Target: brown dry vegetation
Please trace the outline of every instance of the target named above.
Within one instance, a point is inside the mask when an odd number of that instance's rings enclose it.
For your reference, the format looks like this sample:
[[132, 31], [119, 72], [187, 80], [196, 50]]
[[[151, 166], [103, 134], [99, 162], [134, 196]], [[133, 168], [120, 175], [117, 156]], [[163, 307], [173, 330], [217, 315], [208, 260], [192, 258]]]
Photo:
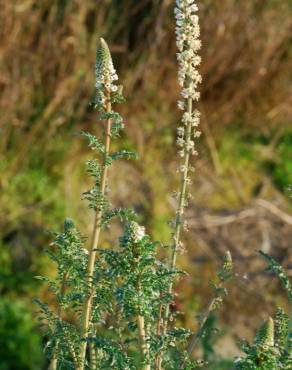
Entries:
[[[98, 125], [96, 115], [88, 105], [94, 93], [94, 62], [97, 37], [102, 35], [110, 44], [129, 101], [122, 111], [127, 123], [127, 137], [122, 138], [127, 146], [137, 148], [141, 159], [138, 163], [121, 165], [121, 170], [112, 174], [116, 187], [112, 192], [117, 204], [132, 204], [143, 216], [148, 230], [166, 242], [168, 235], [167, 222], [174, 208], [170, 195], [175, 181], [175, 127], [179, 118], [176, 108], [178, 90], [176, 79], [174, 24], [172, 17], [173, 2], [169, 0], [41, 0], [0, 0], [0, 110], [0, 170], [1, 212], [0, 216], [3, 244], [9, 251], [7, 274], [16, 269], [25, 261], [24, 272], [41, 269], [34, 255], [39, 255], [44, 228], [56, 227], [67, 212], [76, 217], [85, 231], [88, 226], [88, 215], [79, 199], [80, 188], [85, 189], [82, 161], [88, 154], [71, 134], [83, 128], [94, 130]], [[206, 297], [206, 287], [197, 277], [202, 275], [209, 279], [218, 259], [227, 247], [233, 254], [239, 274], [223, 316], [231, 324], [236, 314], [239, 323], [257, 311], [272, 310], [271, 300], [281, 301], [275, 284], [268, 283], [260, 272], [262, 268], [253, 251], [263, 248], [279, 258], [287, 269], [292, 266], [290, 205], [283, 186], [278, 184], [273, 171], [282, 165], [279, 149], [284, 138], [291, 137], [291, 34], [292, 29], [291, 4], [290, 0], [203, 0], [200, 7], [203, 44], [201, 69], [204, 80], [202, 87], [203, 138], [194, 181], [192, 206], [189, 210], [190, 230], [185, 243], [190, 254], [182, 256], [181, 262], [194, 277], [185, 280], [185, 300], [189, 312], [188, 325], [193, 326], [192, 311], [198, 299], [194, 294]], [[32, 252], [31, 244], [38, 245], [38, 252]]]

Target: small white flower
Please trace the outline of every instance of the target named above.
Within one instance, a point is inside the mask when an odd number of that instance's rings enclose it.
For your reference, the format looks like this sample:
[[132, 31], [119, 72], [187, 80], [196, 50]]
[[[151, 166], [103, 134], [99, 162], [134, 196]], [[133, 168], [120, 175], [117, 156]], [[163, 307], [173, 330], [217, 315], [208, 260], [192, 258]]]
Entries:
[[192, 127], [196, 127], [199, 126], [200, 122], [200, 118], [198, 117], [194, 117], [194, 115], [190, 121], [192, 126]]
[[144, 226], [140, 226], [138, 223], [133, 221], [130, 225], [131, 233], [132, 239], [133, 237], [134, 242], [138, 242], [143, 239], [143, 238], [145, 235], [145, 228]]
[[185, 142], [183, 138], [179, 137], [177, 140], [177, 146], [182, 147], [184, 146]]
[[189, 151], [193, 150], [194, 146], [194, 141], [190, 140], [186, 143], [186, 150]]
[[181, 110], [184, 110], [185, 108], [185, 103], [182, 101], [178, 101], [177, 106], [178, 104], [178, 108]]
[[177, 131], [178, 136], [183, 136], [185, 131], [184, 128], [185, 127], [179, 127], [178, 126]]
[[186, 171], [186, 166], [185, 165], [181, 165], [179, 169], [179, 171], [183, 173], [184, 172]]
[[192, 119], [192, 115], [190, 113], [186, 112], [185, 112], [182, 117], [182, 121], [184, 124], [188, 124]]
[[195, 130], [193, 135], [195, 139], [196, 138], [199, 138], [201, 135], [201, 131], [199, 131]]

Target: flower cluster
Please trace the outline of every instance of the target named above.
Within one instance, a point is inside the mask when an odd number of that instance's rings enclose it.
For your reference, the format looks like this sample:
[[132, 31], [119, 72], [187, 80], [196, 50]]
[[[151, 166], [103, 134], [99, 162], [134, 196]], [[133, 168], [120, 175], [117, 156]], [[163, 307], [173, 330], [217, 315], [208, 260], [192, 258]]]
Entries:
[[198, 11], [198, 7], [194, 2], [194, 0], [177, 0], [175, 9], [176, 25], [177, 25], [176, 30], [177, 46], [178, 50], [177, 57], [179, 65], [179, 70], [178, 75], [179, 79], [179, 83], [182, 88], [182, 97], [186, 99], [190, 98], [193, 100], [199, 100], [200, 95], [197, 91], [197, 87], [202, 79], [196, 67], [201, 63], [201, 58], [196, 54], [201, 47], [201, 42], [199, 39], [200, 34], [199, 19], [195, 13]]
[[131, 221], [127, 223], [125, 231], [125, 238], [133, 243], [137, 243], [143, 239], [145, 235], [145, 228], [144, 226], [140, 226], [137, 222], [133, 221]]
[[272, 318], [270, 318], [264, 322], [261, 326], [258, 331], [255, 339], [255, 343], [262, 348], [265, 349], [269, 347], [273, 347], [274, 345], [274, 322]]
[[201, 58], [197, 53], [201, 47], [201, 42], [199, 39], [200, 33], [199, 20], [197, 15], [198, 7], [193, 0], [177, 0], [175, 10], [177, 47], [178, 49], [177, 58], [179, 65], [178, 78], [179, 84], [182, 88], [181, 93], [182, 100], [178, 102], [178, 108], [184, 111], [182, 122], [186, 128], [180, 126], [177, 131], [178, 135], [177, 144], [180, 149], [179, 154], [182, 158], [188, 153], [196, 155], [195, 145], [192, 138], [198, 138], [202, 133], [196, 129], [200, 122], [200, 114], [198, 110], [193, 111], [190, 102], [199, 100], [200, 94], [197, 89], [202, 80], [201, 76], [197, 68], [201, 62]]
[[132, 236], [135, 242], [140, 242], [138, 241], [142, 240], [145, 235], [145, 228], [144, 226], [140, 226], [138, 223], [133, 221], [132, 224]]
[[118, 79], [118, 77], [115, 69], [113, 63], [110, 51], [108, 46], [104, 39], [100, 38], [100, 44], [97, 50], [96, 59], [96, 69], [95, 67], [96, 74], [96, 78], [97, 100], [97, 104], [103, 105], [105, 101], [105, 96], [106, 92], [109, 94], [116, 92], [118, 90], [118, 86], [115, 85], [115, 83]]

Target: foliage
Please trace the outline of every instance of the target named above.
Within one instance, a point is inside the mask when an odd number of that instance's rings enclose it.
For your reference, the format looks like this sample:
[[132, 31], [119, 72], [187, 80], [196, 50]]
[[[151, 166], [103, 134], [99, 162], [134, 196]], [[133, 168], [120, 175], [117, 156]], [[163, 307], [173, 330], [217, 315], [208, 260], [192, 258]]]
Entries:
[[[238, 358], [236, 361], [236, 369], [241, 370], [262, 370], [291, 369], [292, 365], [292, 315], [288, 316], [282, 308], [278, 308], [277, 312], [274, 319], [270, 318], [263, 323], [258, 330], [252, 345], [242, 341], [242, 349], [247, 355], [243, 358]], [[263, 252], [259, 254], [268, 262], [268, 269], [274, 273], [279, 278], [287, 292], [291, 311], [292, 314], [292, 290], [290, 281], [281, 265], [270, 256]]]
[[201, 341], [205, 356], [205, 361], [208, 357], [208, 352], [212, 352], [212, 348], [208, 347], [208, 342], [214, 340], [214, 329], [210, 323], [212, 323], [212, 318], [215, 312], [221, 308], [223, 304], [224, 299], [228, 293], [226, 285], [230, 280], [233, 276], [233, 269], [232, 258], [229, 250], [224, 257], [223, 263], [221, 268], [217, 274], [217, 281], [210, 282], [213, 290], [213, 298], [210, 303], [205, 313], [199, 316], [199, 329], [197, 333], [193, 334], [188, 347], [188, 353], [192, 354], [198, 342]]
[[278, 309], [276, 316], [275, 321], [271, 318], [264, 322], [259, 328], [253, 343], [251, 345], [245, 342], [242, 343], [242, 349], [247, 355], [243, 358], [238, 358], [235, 363], [238, 370], [262, 370], [291, 369], [292, 361], [291, 349], [286, 349], [286, 343], [290, 334], [288, 332], [288, 323], [289, 319], [282, 309]]
[[292, 307], [292, 286], [290, 281], [283, 267], [272, 257], [262, 251], [259, 252], [260, 256], [264, 258], [268, 264], [268, 271], [270, 271], [274, 273], [278, 278], [282, 284], [285, 289], [287, 293], [290, 304]]
[[39, 335], [34, 327], [30, 311], [23, 301], [10, 298], [4, 298], [2, 297], [0, 301], [0, 370], [36, 370], [41, 368], [42, 364], [41, 340]]
[[272, 167], [273, 177], [275, 182], [281, 190], [285, 190], [288, 186], [292, 184], [292, 171], [290, 153], [292, 142], [292, 132], [286, 132], [283, 136], [277, 148], [278, 159], [278, 163], [274, 160]]

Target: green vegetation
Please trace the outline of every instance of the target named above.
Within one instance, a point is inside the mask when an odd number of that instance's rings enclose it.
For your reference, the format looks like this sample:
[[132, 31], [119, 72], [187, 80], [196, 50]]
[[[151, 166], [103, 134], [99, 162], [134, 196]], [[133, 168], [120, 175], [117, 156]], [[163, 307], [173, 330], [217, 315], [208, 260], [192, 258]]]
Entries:
[[263, 323], [258, 330], [252, 345], [250, 345], [246, 342], [242, 342], [242, 349], [247, 355], [243, 358], [236, 359], [236, 369], [241, 370], [252, 370], [291, 369], [292, 363], [292, 334], [291, 330], [292, 326], [292, 287], [288, 277], [283, 269], [273, 258], [262, 252], [260, 252], [261, 255], [268, 263], [269, 270], [276, 274], [286, 290], [290, 304], [290, 317], [279, 307], [276, 313], [275, 319], [270, 318]]
[[32, 317], [30, 311], [23, 301], [15, 299], [8, 299], [2, 298], [0, 302], [0, 370], [36, 370], [41, 368], [43, 362], [40, 336], [37, 332], [35, 326], [32, 322]]
[[[97, 37], [103, 35], [109, 42], [115, 64], [120, 72], [128, 102], [120, 108], [125, 119], [126, 130], [112, 145], [113, 153], [121, 146], [128, 151], [137, 150], [139, 161], [114, 161], [110, 173], [110, 198], [117, 207], [134, 209], [151, 238], [162, 242], [155, 259], [167, 261], [170, 229], [168, 223], [172, 217], [176, 199], [169, 197], [179, 182], [177, 173], [176, 130], [179, 117], [175, 109], [178, 91], [175, 69], [173, 2], [151, 0], [139, 3], [135, 0], [112, 1], [100, 0], [97, 7], [95, 0], [53, 1], [16, 1], [4, 7], [0, 17], [2, 43], [0, 73], [0, 195], [0, 304], [7, 340], [1, 343], [0, 369], [38, 369], [47, 367], [38, 339], [44, 334], [44, 327], [34, 327], [35, 307], [31, 303], [35, 296], [48, 303], [51, 312], [57, 312], [57, 302], [51, 290], [34, 277], [41, 275], [54, 280], [57, 268], [44, 251], [56, 252], [56, 246], [49, 246], [53, 235], [46, 230], [59, 230], [65, 218], [71, 216], [81, 235], [91, 235], [91, 212], [82, 201], [82, 195], [91, 185], [85, 174], [84, 162], [90, 150], [76, 136], [80, 131], [101, 132], [102, 122], [97, 122], [95, 106], [87, 104], [94, 99], [93, 78], [93, 63]], [[234, 356], [245, 358], [234, 345], [226, 355], [226, 350], [235, 334], [251, 340], [245, 357], [256, 359], [251, 337], [259, 323], [259, 317], [275, 317], [276, 307], [281, 306], [287, 312], [288, 302], [271, 275], [262, 273], [263, 266], [254, 255], [254, 250], [261, 248], [274, 256], [289, 271], [291, 263], [291, 194], [288, 190], [292, 183], [290, 78], [291, 42], [291, 1], [206, 0], [200, 4], [203, 43], [201, 72], [203, 76], [201, 113], [203, 135], [198, 144], [199, 155], [195, 173], [191, 175], [189, 206], [186, 212], [190, 231], [181, 237], [188, 254], [178, 254], [178, 266], [188, 272], [174, 281], [175, 304], [171, 306], [178, 326], [190, 328], [195, 334], [199, 332], [201, 321], [193, 318], [208, 309], [214, 290], [210, 283], [226, 249], [231, 249], [237, 275], [215, 326], [226, 328], [218, 340], [215, 328], [200, 337], [197, 357], [203, 352], [206, 369], [232, 369]], [[104, 250], [113, 245], [118, 249], [117, 236], [124, 232], [116, 219], [111, 225], [111, 233], [102, 233], [99, 247]], [[78, 326], [81, 313], [79, 304], [75, 313], [64, 314], [63, 320]], [[135, 364], [140, 361], [140, 354], [131, 348], [130, 353]], [[91, 241], [82, 239], [82, 245], [88, 247]], [[99, 345], [108, 351], [107, 343], [100, 341]], [[102, 331], [107, 339], [114, 340], [112, 336]], [[266, 208], [260, 205], [262, 199], [267, 201]], [[64, 348], [64, 357], [69, 356], [68, 348]], [[47, 350], [48, 357], [52, 354], [50, 345]]]

